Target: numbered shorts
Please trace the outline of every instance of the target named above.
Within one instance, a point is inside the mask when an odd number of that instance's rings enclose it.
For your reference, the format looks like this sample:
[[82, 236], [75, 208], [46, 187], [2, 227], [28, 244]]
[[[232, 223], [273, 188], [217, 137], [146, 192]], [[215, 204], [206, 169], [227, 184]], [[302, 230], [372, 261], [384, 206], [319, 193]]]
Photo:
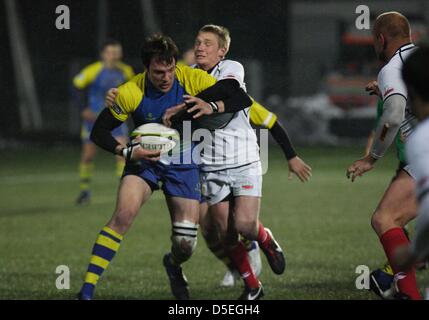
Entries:
[[[81, 138], [83, 143], [87, 143], [91, 142], [90, 137], [90, 136], [94, 123], [86, 121], [85, 120], [82, 124], [81, 131]], [[126, 124], [125, 123], [111, 131], [113, 132], [112, 133], [113, 137], [119, 137], [123, 136], [128, 137], [128, 128]]]
[[235, 197], [240, 196], [262, 197], [262, 173], [261, 162], [259, 161], [241, 167], [210, 172], [201, 171], [200, 177], [203, 201], [206, 201], [210, 206], [220, 202], [230, 195]]

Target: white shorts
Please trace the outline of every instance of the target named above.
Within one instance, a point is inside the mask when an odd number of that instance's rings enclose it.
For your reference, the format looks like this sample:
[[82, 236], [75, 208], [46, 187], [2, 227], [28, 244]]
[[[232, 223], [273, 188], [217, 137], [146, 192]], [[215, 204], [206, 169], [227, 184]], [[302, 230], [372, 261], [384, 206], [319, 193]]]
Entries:
[[201, 171], [200, 176], [203, 199], [208, 202], [209, 205], [213, 205], [220, 202], [232, 193], [233, 197], [242, 196], [262, 197], [262, 171], [261, 162], [259, 161], [240, 167], [218, 171], [208, 172]]

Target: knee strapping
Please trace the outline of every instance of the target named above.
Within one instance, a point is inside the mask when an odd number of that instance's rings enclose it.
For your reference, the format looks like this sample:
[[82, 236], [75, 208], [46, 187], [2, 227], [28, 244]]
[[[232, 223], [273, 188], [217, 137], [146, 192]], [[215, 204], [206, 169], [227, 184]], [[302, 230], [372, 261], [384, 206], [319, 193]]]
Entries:
[[179, 260], [187, 260], [192, 254], [196, 247], [197, 243], [197, 239], [198, 225], [194, 223], [187, 221], [180, 222], [174, 222], [173, 225], [172, 235], [171, 237], [173, 248], [173, 253], [178, 259], [177, 255], [181, 255]]

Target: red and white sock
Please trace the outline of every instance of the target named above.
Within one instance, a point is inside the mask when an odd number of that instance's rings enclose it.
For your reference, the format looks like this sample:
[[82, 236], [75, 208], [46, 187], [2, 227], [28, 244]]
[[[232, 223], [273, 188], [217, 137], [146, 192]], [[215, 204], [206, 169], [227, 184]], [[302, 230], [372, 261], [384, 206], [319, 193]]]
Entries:
[[[394, 264], [394, 255], [397, 248], [409, 244], [409, 241], [402, 228], [393, 228], [385, 232], [380, 238], [382, 244], [387, 257], [391, 266], [395, 274], [399, 272]], [[403, 278], [398, 281], [398, 285], [399, 289], [402, 293], [407, 294], [411, 299], [416, 300], [421, 300], [421, 296], [418, 290], [417, 286], [415, 272], [414, 268], [409, 271], [405, 273]]]
[[259, 288], [259, 281], [253, 271], [249, 262], [248, 257], [247, 249], [240, 240], [237, 246], [230, 250], [228, 250], [228, 255], [234, 265], [239, 272], [245, 283], [248, 288]]
[[271, 236], [270, 235], [265, 229], [261, 222], [259, 222], [258, 236], [257, 239], [259, 246], [263, 249], [268, 249], [271, 240]]

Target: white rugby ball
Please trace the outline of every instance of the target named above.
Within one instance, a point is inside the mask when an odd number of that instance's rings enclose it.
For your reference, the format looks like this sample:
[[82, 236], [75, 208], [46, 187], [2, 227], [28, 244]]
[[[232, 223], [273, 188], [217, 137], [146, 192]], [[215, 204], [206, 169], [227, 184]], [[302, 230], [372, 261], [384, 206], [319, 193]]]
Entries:
[[131, 137], [141, 136], [140, 140], [140, 144], [144, 149], [161, 151], [161, 153], [165, 153], [171, 150], [178, 144], [180, 140], [180, 136], [177, 130], [170, 128], [158, 123], [148, 123], [138, 127], [132, 132]]

